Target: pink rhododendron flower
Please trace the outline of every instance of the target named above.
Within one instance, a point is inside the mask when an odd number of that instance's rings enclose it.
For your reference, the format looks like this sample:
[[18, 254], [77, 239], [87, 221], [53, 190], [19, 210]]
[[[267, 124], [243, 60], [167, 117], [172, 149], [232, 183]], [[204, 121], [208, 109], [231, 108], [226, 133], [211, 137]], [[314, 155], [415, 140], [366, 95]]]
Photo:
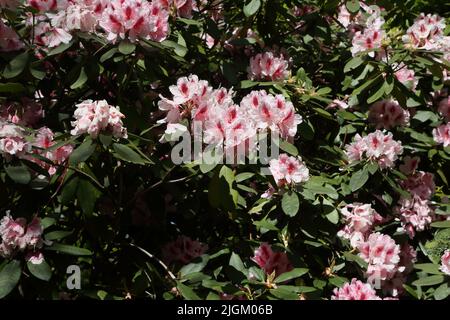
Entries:
[[0, 154], [4, 156], [8, 160], [13, 156], [20, 157], [24, 156], [30, 149], [30, 144], [26, 141], [24, 129], [14, 124], [3, 122], [5, 121], [0, 121]]
[[415, 72], [412, 70], [407, 68], [404, 64], [400, 64], [397, 71], [395, 72], [395, 76], [399, 82], [400, 82], [410, 89], [414, 91], [418, 83], [418, 81], [415, 76]]
[[376, 53], [372, 50], [380, 49], [382, 44], [382, 40], [384, 39], [385, 34], [383, 30], [375, 29], [370, 28], [363, 31], [365, 32], [357, 31], [355, 34], [352, 41], [352, 46], [351, 51], [353, 56], [355, 56], [359, 53], [369, 51], [368, 54], [370, 57], [374, 57]]
[[279, 133], [281, 137], [289, 140], [293, 138], [297, 131], [297, 126], [301, 121], [301, 117], [295, 111], [293, 104], [281, 95], [274, 96], [262, 91], [254, 91], [242, 99], [239, 106], [235, 105], [233, 101], [234, 93], [232, 89], [228, 90], [224, 88], [214, 89], [210, 87], [207, 81], [201, 80], [195, 75], [179, 78], [176, 85], [171, 85], [169, 89], [173, 96], [171, 100], [161, 96], [158, 105], [160, 110], [167, 112], [166, 117], [158, 122], [163, 123], [168, 123], [167, 129], [160, 141], [170, 141], [172, 135], [176, 141], [185, 129], [175, 125], [186, 119], [190, 122], [192, 131], [199, 127], [203, 135], [205, 144], [223, 146], [227, 149], [243, 146], [247, 150], [254, 147], [255, 135], [259, 132], [271, 131]]
[[125, 116], [119, 111], [118, 107], [110, 106], [105, 100], [99, 101], [86, 100], [76, 106], [77, 108], [74, 113], [74, 118], [77, 119], [71, 123], [74, 128], [71, 132], [72, 135], [77, 135], [87, 133], [93, 138], [96, 138], [100, 132], [110, 133], [117, 138], [127, 138], [127, 130], [123, 126], [122, 120]]
[[280, 252], [274, 252], [269, 244], [263, 242], [255, 251], [252, 260], [258, 264], [269, 276], [274, 272], [276, 277], [284, 273], [293, 269], [293, 268], [286, 253]]
[[[94, 11], [95, 9], [91, 6], [86, 5], [84, 4], [72, 3], [64, 10], [60, 10], [54, 15], [50, 15], [51, 21], [52, 26], [60, 28], [68, 32], [75, 30], [79, 30], [85, 32], [94, 32], [98, 24], [99, 19], [100, 15]], [[104, 7], [102, 7], [101, 11], [103, 11]]]
[[64, 0], [28, 0], [28, 5], [36, 9], [41, 12], [52, 11], [59, 9], [66, 6], [68, 1]]
[[328, 106], [327, 108], [336, 108], [336, 107], [343, 110], [348, 109], [349, 107], [348, 103], [343, 100], [338, 99], [334, 99]]
[[297, 131], [297, 127], [302, 121], [301, 116], [296, 113], [293, 104], [285, 99], [283, 95], [277, 95], [275, 96], [268, 94], [263, 90], [259, 91], [253, 91], [242, 99], [240, 105], [245, 111], [247, 117], [254, 120], [254, 126], [258, 129], [263, 131], [269, 129], [280, 133], [281, 137], [289, 140], [294, 137]]
[[6, 258], [10, 258], [18, 251], [23, 251], [27, 249], [33, 250], [42, 248], [43, 243], [42, 234], [43, 230], [39, 219], [35, 217], [27, 226], [26, 219], [22, 218], [13, 219], [9, 215], [5, 215], [0, 222], [0, 235], [2, 242], [0, 245], [0, 255]]
[[20, 39], [18, 35], [13, 29], [8, 26], [4, 24], [4, 23], [1, 18], [0, 21], [0, 52], [4, 52], [15, 51], [22, 49], [24, 46], [23, 42]]
[[450, 144], [450, 121], [449, 123], [441, 125], [433, 130], [432, 132], [434, 140], [436, 143], [441, 144], [445, 147], [448, 147]]
[[358, 133], [355, 137], [355, 141], [345, 147], [347, 156], [350, 162], [360, 161], [366, 159], [377, 162], [382, 169], [391, 168], [398, 157], [403, 152], [403, 148], [401, 142], [393, 140], [392, 133], [383, 134], [381, 130], [376, 130], [375, 132], [371, 133], [364, 137], [361, 137]]
[[44, 262], [44, 257], [41, 251], [31, 251], [29, 252], [28, 252], [25, 258], [27, 262], [29, 262], [33, 264], [38, 265]]
[[71, 154], [73, 150], [73, 145], [65, 145], [50, 151], [46, 150], [56, 144], [54, 140], [54, 134], [49, 128], [43, 127], [38, 130], [34, 141], [32, 144], [34, 148], [34, 153], [39, 155], [49, 160], [55, 164], [53, 166], [47, 162], [41, 160], [31, 156], [27, 157], [29, 161], [33, 161], [39, 165], [43, 168], [47, 170], [50, 175], [54, 175], [56, 172], [59, 166], [64, 164]]
[[447, 249], [444, 253], [441, 258], [441, 263], [440, 270], [444, 273], [448, 275], [450, 275], [450, 249]]
[[400, 258], [400, 248], [390, 236], [381, 234], [380, 232], [370, 234], [366, 241], [362, 242], [358, 245], [359, 255], [362, 259], [368, 263], [368, 268], [365, 275], [370, 279], [386, 280], [392, 278], [397, 271], [403, 271], [404, 269], [399, 266]]
[[288, 62], [283, 55], [277, 56], [271, 52], [267, 52], [263, 53], [260, 53], [250, 59], [250, 65], [248, 71], [248, 75], [249, 79], [256, 80], [265, 80], [278, 81], [286, 79], [289, 75]]
[[395, 210], [400, 216], [400, 220], [402, 225], [402, 229], [412, 238], [414, 237], [416, 231], [421, 231], [425, 230], [428, 225], [434, 220], [434, 211], [430, 205], [429, 200], [423, 199], [417, 195], [413, 195], [410, 199], [406, 198], [401, 198]]
[[408, 111], [401, 108], [397, 101], [391, 100], [382, 100], [375, 103], [370, 107], [369, 116], [369, 121], [375, 124], [377, 129], [389, 129], [393, 128], [397, 126], [404, 126], [408, 124], [410, 116]]
[[207, 250], [208, 246], [200, 242], [183, 235], [180, 235], [176, 240], [168, 243], [162, 248], [163, 260], [168, 264], [175, 262], [179, 262], [183, 264], [187, 264], [194, 259], [204, 254]]
[[133, 42], [140, 38], [149, 40], [160, 41], [164, 40], [168, 32], [168, 12], [161, 7], [155, 4], [142, 0], [112, 0], [103, 12], [99, 25], [106, 31], [108, 40], [114, 42], [118, 39], [128, 39]]
[[420, 171], [418, 171], [413, 174], [407, 177], [407, 179], [400, 182], [400, 186], [402, 187], [413, 195], [415, 195], [422, 199], [428, 199], [431, 197], [435, 190], [434, 175], [431, 173]]
[[269, 168], [278, 186], [283, 186], [287, 184], [298, 184], [309, 180], [309, 170], [299, 157], [288, 156], [287, 154], [281, 154], [278, 159], [274, 159], [270, 160], [270, 166]]
[[355, 203], [347, 205], [341, 209], [341, 213], [345, 220], [345, 227], [336, 234], [340, 237], [349, 240], [352, 247], [357, 247], [360, 243], [365, 241], [367, 237], [371, 232], [376, 224], [382, 221], [382, 217], [372, 208], [370, 204]]
[[378, 295], [377, 297], [376, 291], [372, 288], [370, 284], [364, 283], [357, 279], [353, 278], [350, 283], [346, 283], [340, 288], [335, 288], [332, 295], [331, 300], [382, 300]]
[[414, 48], [420, 49], [433, 50], [438, 50], [440, 45], [440, 40], [443, 35], [443, 31], [446, 26], [444, 19], [439, 16], [435, 14], [434, 15], [421, 13], [419, 17], [415, 21], [413, 25], [407, 30], [407, 34], [403, 37], [403, 41], [410, 46]]

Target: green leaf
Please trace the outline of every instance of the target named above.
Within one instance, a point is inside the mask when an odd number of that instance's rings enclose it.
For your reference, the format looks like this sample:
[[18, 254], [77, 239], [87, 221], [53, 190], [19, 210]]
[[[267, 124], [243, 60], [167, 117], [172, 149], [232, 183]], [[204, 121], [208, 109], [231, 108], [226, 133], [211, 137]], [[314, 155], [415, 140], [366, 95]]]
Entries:
[[308, 273], [309, 270], [306, 268], [296, 268], [292, 270], [284, 273], [275, 278], [274, 282], [277, 283], [282, 283], [289, 280], [293, 279], [298, 278], [307, 273]]
[[7, 78], [7, 79], [16, 77], [22, 73], [27, 64], [29, 56], [29, 52], [25, 52], [18, 55], [12, 60], [11, 60], [5, 68], [3, 72], [3, 77]]
[[52, 275], [52, 271], [50, 267], [45, 260], [42, 263], [38, 264], [34, 264], [30, 262], [27, 262], [27, 265], [28, 269], [32, 275], [41, 280], [45, 281], [49, 281]]
[[290, 217], [294, 217], [298, 213], [299, 209], [299, 200], [298, 195], [294, 192], [286, 192], [283, 196], [282, 198], [281, 205], [284, 213]]
[[83, 66], [80, 71], [80, 73], [78, 79], [69, 87], [72, 89], [76, 89], [81, 87], [87, 82], [88, 78], [85, 71], [84, 67]]
[[79, 163], [86, 161], [92, 154], [95, 150], [96, 146], [90, 138], [88, 138], [77, 148], [73, 151], [69, 159], [69, 163], [72, 165], [76, 165]]
[[359, 1], [357, 0], [351, 0], [346, 2], [346, 7], [350, 13], [357, 13], [359, 11], [360, 7]]
[[42, 219], [41, 220], [41, 225], [44, 230], [53, 225], [56, 224], [56, 220], [54, 218], [46, 217]]
[[259, 0], [252, 0], [246, 5], [244, 5], [243, 11], [246, 17], [249, 17], [255, 14], [259, 9], [261, 5], [261, 1]]
[[113, 143], [113, 148], [116, 153], [113, 155], [117, 158], [128, 162], [139, 164], [144, 164], [147, 162], [140, 155], [129, 147], [125, 145], [117, 143]]
[[15, 182], [19, 184], [28, 184], [31, 180], [31, 175], [29, 169], [23, 164], [19, 166], [5, 166], [5, 170], [8, 176]]
[[444, 283], [436, 289], [433, 295], [436, 300], [443, 300], [447, 298], [450, 294], [450, 289], [446, 283]]
[[236, 174], [235, 181], [238, 183], [249, 179], [253, 177], [256, 174], [249, 172], [243, 172], [245, 173], [241, 173], [237, 175]]
[[440, 265], [438, 264], [428, 263], [424, 263], [422, 264], [415, 264], [414, 267], [416, 269], [422, 270], [424, 272], [431, 274], [441, 275], [442, 273], [440, 270]]
[[280, 142], [280, 148], [284, 151], [290, 154], [290, 155], [297, 156], [299, 153], [297, 148], [292, 144], [284, 140]]
[[10, 83], [0, 83], [0, 93], [20, 93], [26, 91], [26, 88], [20, 83], [12, 83], [8, 82]]
[[369, 175], [367, 170], [365, 167], [360, 170], [354, 173], [351, 178], [349, 184], [352, 191], [353, 192], [357, 191], [358, 190], [363, 186], [366, 185], [364, 184], [368, 181]]
[[438, 221], [431, 223], [431, 227], [438, 228], [450, 228], [450, 220], [445, 220], [447, 221]]
[[12, 260], [6, 264], [0, 272], [0, 299], [6, 297], [16, 286], [20, 279], [22, 271], [20, 261], [16, 260]]
[[242, 82], [241, 80], [240, 87], [241, 89], [245, 89], [253, 87], [258, 85], [258, 82], [257, 82], [250, 80], [243, 80]]
[[201, 261], [199, 262], [193, 262], [186, 265], [181, 268], [179, 272], [181, 276], [181, 277], [185, 277], [188, 275], [193, 273], [202, 271], [208, 262], [209, 261], [209, 257], [210, 256], [204, 255], [200, 257]]
[[199, 296], [189, 287], [185, 285], [178, 281], [177, 282], [177, 288], [181, 295], [187, 300], [201, 300]]
[[119, 51], [118, 48], [115, 47], [109, 50], [100, 57], [100, 62], [103, 63], [111, 58]]
[[445, 280], [444, 276], [440, 275], [433, 275], [427, 277], [421, 278], [413, 282], [412, 284], [416, 286], [431, 286], [435, 285], [440, 284]]
[[356, 262], [361, 268], [366, 269], [367, 269], [368, 264], [360, 257], [349, 252], [344, 252], [343, 254], [345, 258], [347, 261]]
[[235, 268], [236, 270], [241, 272], [245, 274], [247, 273], [247, 271], [241, 259], [237, 253], [232, 252], [229, 262], [229, 265]]
[[53, 231], [46, 234], [45, 235], [45, 239], [48, 240], [54, 241], [55, 240], [59, 240], [64, 238], [72, 234], [74, 232], [72, 231], [67, 231], [60, 230], [56, 231]]
[[88, 180], [84, 179], [80, 179], [78, 184], [77, 191], [77, 199], [80, 206], [84, 214], [90, 216], [93, 212], [97, 199], [101, 196], [101, 192]]
[[41, 80], [45, 78], [46, 74], [46, 72], [42, 70], [36, 69], [33, 65], [33, 64], [29, 66], [29, 70], [32, 76], [39, 80]]
[[69, 43], [65, 43], [60, 45], [57, 47], [50, 50], [47, 54], [47, 56], [50, 56], [57, 55], [65, 51], [71, 47], [74, 43], [74, 41], [70, 41]]
[[380, 86], [376, 92], [371, 96], [367, 99], [367, 103], [370, 104], [374, 103], [375, 102], [381, 98], [384, 95], [385, 91], [385, 82], [382, 82]]
[[352, 70], [360, 66], [364, 61], [361, 56], [356, 56], [348, 61], [344, 67], [344, 73], [347, 73]]
[[90, 250], [83, 248], [78, 247], [76, 246], [68, 245], [57, 243], [53, 243], [53, 245], [45, 248], [46, 250], [55, 251], [59, 251], [59, 252], [71, 255], [78, 256], [88, 256], [93, 254]]
[[127, 40], [122, 40], [124, 41], [121, 41], [118, 48], [119, 52], [125, 55], [128, 55], [134, 52], [136, 48], [136, 45], [133, 43]]
[[429, 120], [430, 120], [433, 122], [437, 122], [439, 119], [438, 115], [435, 113], [431, 111], [426, 111], [420, 110], [414, 115], [413, 119], [416, 119], [420, 121], [421, 122], [425, 122]]
[[299, 300], [299, 298], [298, 294], [288, 289], [281, 286], [276, 289], [271, 289], [270, 292], [271, 294], [280, 299], [285, 300]]

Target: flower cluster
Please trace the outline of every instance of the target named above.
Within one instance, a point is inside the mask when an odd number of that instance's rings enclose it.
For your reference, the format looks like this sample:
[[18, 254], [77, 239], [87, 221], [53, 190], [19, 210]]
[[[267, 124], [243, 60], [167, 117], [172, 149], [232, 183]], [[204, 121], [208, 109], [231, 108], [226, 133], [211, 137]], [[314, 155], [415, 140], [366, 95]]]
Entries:
[[45, 158], [54, 164], [50, 164], [49, 162], [41, 160], [32, 156], [27, 156], [28, 159], [36, 163], [48, 171], [49, 175], [53, 175], [57, 172], [58, 167], [64, 164], [71, 154], [73, 150], [73, 145], [66, 145], [53, 149], [47, 150], [57, 143], [54, 139], [54, 134], [50, 128], [43, 127], [38, 130], [35, 138], [32, 144], [34, 153], [39, 155]]
[[375, 103], [370, 107], [369, 115], [368, 120], [375, 124], [377, 129], [389, 129], [393, 128], [397, 126], [404, 126], [408, 124], [410, 116], [408, 111], [401, 108], [397, 101], [391, 100], [382, 100]]
[[368, 263], [368, 267], [365, 275], [370, 279], [387, 280], [393, 278], [397, 271], [403, 271], [399, 265], [400, 259], [400, 248], [390, 236], [381, 234], [380, 232], [370, 234], [366, 241], [362, 242], [358, 245], [359, 255], [362, 259]]
[[418, 83], [414, 70], [407, 68], [407, 66], [403, 63], [401, 63], [394, 67], [397, 69], [394, 74], [398, 81], [405, 85], [408, 89], [415, 90]]
[[274, 179], [278, 186], [283, 186], [289, 184], [299, 184], [308, 180], [309, 180], [309, 170], [302, 161], [301, 157], [297, 157], [289, 156], [286, 154], [281, 154], [278, 159], [274, 159], [270, 160], [270, 165], [269, 169], [274, 178]]
[[128, 39], [133, 42], [139, 39], [146, 39], [160, 42], [168, 36], [168, 13], [158, 2], [149, 2], [145, 0], [74, 0], [70, 1], [54, 0], [28, 0], [29, 5], [40, 11], [38, 15], [31, 17], [27, 20], [28, 26], [33, 27], [34, 42], [44, 47], [52, 48], [64, 43], [68, 43], [73, 39], [72, 32], [77, 31], [94, 33], [100, 36], [105, 36], [109, 41], [114, 42], [121, 39]]
[[39, 251], [42, 247], [44, 243], [42, 236], [43, 229], [40, 223], [40, 219], [35, 217], [27, 226], [26, 218], [18, 218], [14, 220], [10, 215], [5, 215], [0, 222], [0, 235], [2, 242], [0, 245], [0, 256], [7, 258], [13, 257], [17, 252], [27, 252], [27, 260], [28, 260], [35, 264], [40, 264], [43, 260], [43, 256]]
[[161, 41], [165, 39], [168, 33], [168, 12], [157, 4], [142, 0], [112, 0], [103, 12], [99, 25], [104, 29], [107, 34], [107, 39], [115, 42], [118, 38], [123, 39], [127, 38], [131, 41], [135, 41], [139, 38], [157, 41]]
[[352, 41], [352, 46], [351, 51], [353, 56], [355, 56], [361, 52], [368, 52], [368, 56], [375, 57], [375, 49], [380, 49], [382, 45], [382, 41], [384, 38], [385, 34], [383, 30], [370, 28], [363, 31], [365, 32], [357, 31], [355, 34]]
[[445, 147], [446, 147], [450, 146], [450, 122], [448, 122], [448, 123], [440, 125], [439, 127], [435, 128], [432, 132], [434, 140], [436, 143], [441, 144]]
[[434, 15], [421, 13], [419, 17], [415, 21], [413, 25], [407, 30], [407, 34], [403, 36], [403, 41], [407, 44], [414, 48], [430, 50], [438, 50], [443, 36], [443, 31], [446, 26], [444, 19], [439, 16], [435, 14]]
[[350, 162], [360, 161], [364, 159], [367, 159], [371, 161], [376, 161], [382, 169], [386, 168], [390, 168], [393, 166], [399, 155], [403, 153], [403, 148], [401, 142], [393, 140], [392, 133], [383, 134], [381, 130], [376, 130], [375, 132], [371, 133], [366, 136], [362, 137], [358, 134], [355, 137], [355, 141], [345, 147], [347, 156], [348, 156]]
[[354, 203], [347, 205], [341, 209], [341, 214], [343, 215], [345, 222], [344, 228], [340, 230], [337, 234], [341, 238], [349, 240], [352, 247], [356, 248], [360, 243], [365, 241], [373, 229], [376, 224], [382, 221], [382, 217], [371, 207], [371, 204]]
[[248, 69], [248, 75], [249, 79], [254, 80], [261, 80], [280, 81], [286, 79], [289, 75], [289, 63], [282, 54], [278, 56], [271, 52], [265, 52], [263, 53], [259, 53], [255, 56], [250, 59], [250, 65]]
[[0, 154], [8, 160], [12, 158], [13, 156], [18, 157], [23, 157], [26, 153], [30, 151], [31, 147], [29, 143], [26, 139], [26, 134], [25, 130], [21, 127], [17, 125], [0, 120]]
[[74, 113], [74, 118], [77, 119], [71, 123], [74, 128], [70, 131], [72, 135], [88, 134], [93, 138], [97, 138], [100, 132], [110, 133], [117, 138], [127, 138], [127, 131], [123, 124], [122, 119], [124, 116], [120, 111], [118, 107], [110, 106], [106, 100], [97, 101], [88, 100], [76, 105], [77, 108]]
[[405, 190], [410, 193], [410, 197], [401, 197], [395, 210], [400, 215], [401, 227], [399, 231], [405, 231], [412, 239], [414, 236], [416, 231], [423, 231], [434, 219], [434, 211], [429, 200], [434, 193], [435, 187], [433, 174], [416, 170], [419, 159], [407, 157], [409, 158], [405, 158], [405, 164], [400, 168], [404, 173], [409, 174], [406, 180], [400, 181], [400, 186]]
[[252, 260], [260, 266], [264, 270], [266, 274], [270, 275], [275, 273], [275, 276], [278, 276], [293, 269], [293, 268], [286, 253], [282, 252], [277, 252], [273, 251], [270, 245], [266, 243], [262, 243], [259, 248], [255, 250]]
[[363, 8], [363, 12], [359, 12], [353, 16], [348, 12], [344, 5], [340, 8], [338, 19], [343, 25], [351, 30], [353, 34], [352, 45], [351, 50], [353, 57], [362, 52], [368, 52], [368, 56], [375, 57], [375, 50], [382, 48], [382, 42], [385, 36], [385, 32], [382, 28], [384, 21], [381, 15], [381, 10], [377, 5], [368, 6], [360, 2], [360, 7]]
[[208, 246], [200, 242], [183, 235], [179, 235], [177, 239], [173, 241], [166, 244], [162, 249], [163, 260], [168, 264], [176, 262], [180, 262], [182, 264], [186, 264], [196, 258], [201, 256], [208, 250]]
[[4, 52], [15, 51], [22, 49], [24, 46], [23, 42], [20, 39], [18, 35], [13, 29], [8, 26], [0, 19], [0, 52]]
[[332, 295], [331, 300], [381, 300], [381, 298], [377, 295], [375, 291], [370, 284], [364, 283], [357, 279], [353, 278], [350, 283], [346, 283], [340, 288], [335, 288]]
[[448, 275], [450, 275], [450, 249], [445, 251], [441, 258], [441, 265], [440, 270], [444, 273]]
[[180, 133], [187, 130], [181, 125], [177, 125], [185, 119], [192, 122], [193, 130], [196, 124], [200, 124], [203, 134], [205, 143], [225, 146], [227, 148], [238, 146], [255, 137], [258, 132], [264, 132], [268, 130], [279, 132], [283, 138], [289, 139], [295, 137], [297, 126], [301, 121], [301, 117], [296, 113], [292, 103], [288, 101], [281, 95], [274, 96], [263, 91], [254, 91], [242, 99], [239, 107], [233, 103], [233, 91], [224, 88], [216, 89], [211, 88], [207, 81], [201, 80], [195, 75], [178, 79], [177, 84], [169, 88], [173, 96], [172, 101], [162, 96], [158, 104], [160, 109], [167, 112], [167, 116], [160, 123], [169, 123], [163, 140], [179, 139]]

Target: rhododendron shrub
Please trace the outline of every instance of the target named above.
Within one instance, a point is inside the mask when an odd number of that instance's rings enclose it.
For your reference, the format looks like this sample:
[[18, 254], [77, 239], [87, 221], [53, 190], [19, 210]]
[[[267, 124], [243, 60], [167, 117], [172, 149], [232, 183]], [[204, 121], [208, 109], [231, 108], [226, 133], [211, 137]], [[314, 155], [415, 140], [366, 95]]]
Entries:
[[[450, 280], [450, 33], [448, 11], [442, 1], [221, 0], [0, 0], [0, 280], [0, 299], [199, 299], [232, 300], [277, 299], [361, 300], [448, 299]], [[67, 287], [68, 266], [79, 266], [81, 289]]]

